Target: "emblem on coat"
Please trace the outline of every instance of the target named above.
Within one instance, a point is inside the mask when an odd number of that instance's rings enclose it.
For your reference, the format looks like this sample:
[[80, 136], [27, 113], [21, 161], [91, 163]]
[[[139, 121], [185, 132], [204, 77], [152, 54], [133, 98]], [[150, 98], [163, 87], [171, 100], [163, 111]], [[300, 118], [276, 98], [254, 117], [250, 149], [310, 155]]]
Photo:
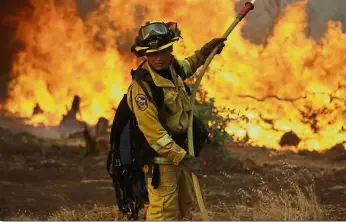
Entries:
[[137, 107], [138, 105], [139, 110], [143, 111], [147, 109], [148, 107], [147, 99], [145, 95], [141, 94], [138, 94], [135, 99], [136, 101]]

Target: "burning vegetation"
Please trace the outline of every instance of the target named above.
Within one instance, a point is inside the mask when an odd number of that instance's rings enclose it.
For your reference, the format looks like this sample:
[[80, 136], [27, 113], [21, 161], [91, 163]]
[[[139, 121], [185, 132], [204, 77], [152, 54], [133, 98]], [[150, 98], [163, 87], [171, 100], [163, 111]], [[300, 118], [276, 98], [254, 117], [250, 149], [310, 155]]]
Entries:
[[[17, 15], [7, 17], [6, 22], [16, 25], [15, 40], [23, 45], [12, 61], [11, 80], [8, 86], [8, 98], [1, 108], [20, 117], [31, 117], [27, 124], [52, 126], [59, 125], [70, 114], [80, 121], [89, 124], [96, 124], [101, 116], [110, 121], [114, 114], [114, 110], [125, 92], [131, 80], [129, 71], [140, 62], [128, 51], [139, 27], [149, 20], [178, 21], [184, 39], [175, 45], [175, 54], [182, 58], [189, 55], [211, 38], [220, 36], [233, 20], [236, 14], [234, 9], [236, 1], [217, 1], [211, 8], [201, 1], [169, 0], [158, 1], [155, 5], [133, 0], [128, 0], [125, 5], [122, 1], [97, 1], [100, 6], [83, 19], [79, 15], [75, 0], [50, 1], [30, 0], [30, 9], [17, 10]], [[342, 31], [340, 22], [329, 22], [324, 36], [319, 41], [306, 36], [307, 18], [305, 8], [306, 0], [288, 6], [276, 21], [275, 25], [263, 44], [257, 45], [244, 38], [240, 32], [245, 23], [241, 23], [228, 39], [222, 54], [214, 59], [209, 68], [208, 77], [202, 81], [205, 98], [199, 98], [200, 101], [213, 98], [213, 105], [218, 115], [229, 120], [220, 130], [224, 130], [231, 135], [234, 141], [241, 141], [251, 145], [279, 149], [286, 147], [296, 150], [304, 149], [321, 151], [346, 142], [346, 71], [345, 67], [346, 35]], [[66, 108], [78, 97], [78, 110]]]

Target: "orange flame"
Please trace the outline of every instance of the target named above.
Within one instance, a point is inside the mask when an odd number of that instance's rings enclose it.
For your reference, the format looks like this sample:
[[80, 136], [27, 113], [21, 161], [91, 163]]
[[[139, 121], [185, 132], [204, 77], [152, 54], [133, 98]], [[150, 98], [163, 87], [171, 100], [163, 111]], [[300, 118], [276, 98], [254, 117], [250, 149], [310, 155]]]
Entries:
[[[94, 125], [101, 116], [111, 119], [114, 114], [113, 108], [117, 105], [130, 82], [129, 70], [136, 67], [137, 61], [128, 51], [140, 25], [149, 20], [177, 21], [184, 39], [175, 45], [175, 54], [182, 58], [192, 53], [212, 38], [221, 36], [232, 22], [237, 14], [234, 9], [234, 1], [215, 1], [212, 7], [201, 0], [164, 0], [149, 4], [135, 0], [119, 1], [106, 1], [84, 21], [80, 18], [73, 0], [54, 5], [51, 1], [30, 0], [35, 10], [29, 18], [20, 17], [17, 30], [17, 39], [24, 43], [25, 48], [19, 52], [13, 66], [13, 78], [9, 100], [5, 105], [6, 109], [21, 116], [30, 116], [37, 102], [45, 112], [35, 116], [30, 120], [30, 124], [58, 125], [74, 95], [79, 95], [82, 100], [82, 114], [81, 119]], [[305, 29], [307, 25], [304, 3], [300, 2], [287, 7], [275, 26], [272, 34], [264, 45], [255, 45], [242, 37], [241, 28], [247, 21], [241, 22], [228, 39], [223, 53], [214, 59], [208, 72], [209, 78], [202, 81], [203, 88], [208, 92], [209, 97], [214, 97], [216, 105], [236, 109], [239, 113], [226, 129], [235, 139], [240, 140], [249, 137], [248, 144], [280, 149], [279, 141], [284, 132], [293, 131], [302, 139], [297, 149], [322, 150], [346, 141], [345, 120], [346, 108], [346, 70], [345, 66], [346, 36], [341, 29], [341, 23], [329, 22], [324, 38], [320, 42], [305, 36]]]

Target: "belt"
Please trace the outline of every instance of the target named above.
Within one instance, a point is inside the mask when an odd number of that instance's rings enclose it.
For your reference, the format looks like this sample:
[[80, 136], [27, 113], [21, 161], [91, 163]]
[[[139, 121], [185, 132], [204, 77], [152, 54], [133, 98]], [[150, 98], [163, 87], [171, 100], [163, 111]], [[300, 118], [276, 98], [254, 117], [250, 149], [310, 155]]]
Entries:
[[163, 157], [156, 157], [154, 158], [154, 162], [155, 164], [168, 165], [172, 165], [173, 163], [172, 161], [167, 158]]

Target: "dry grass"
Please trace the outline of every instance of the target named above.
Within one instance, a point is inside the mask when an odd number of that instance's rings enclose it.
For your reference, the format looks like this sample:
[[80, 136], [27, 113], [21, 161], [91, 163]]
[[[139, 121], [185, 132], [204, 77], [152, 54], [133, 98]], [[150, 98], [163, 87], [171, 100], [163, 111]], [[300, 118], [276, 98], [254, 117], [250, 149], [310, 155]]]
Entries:
[[[325, 214], [318, 202], [312, 185], [302, 189], [296, 184], [292, 182], [290, 189], [284, 190], [280, 192], [275, 192], [264, 189], [260, 189], [256, 191], [257, 195], [250, 195], [243, 190], [242, 195], [243, 197], [238, 204], [228, 205], [221, 202], [217, 205], [209, 206], [207, 210], [211, 220], [245, 220], [249, 221], [254, 220], [267, 220], [288, 221], [311, 220], [325, 220]], [[52, 221], [104, 221], [125, 220], [128, 218], [120, 216], [117, 207], [104, 207], [95, 205], [93, 208], [89, 209], [82, 208], [76, 209], [69, 209], [63, 208], [56, 212], [49, 215], [45, 220]], [[10, 220], [21, 221], [36, 220], [38, 219], [27, 214], [19, 214], [9, 219]], [[192, 213], [192, 220], [201, 220], [198, 207], [195, 207]], [[250, 197], [251, 199], [252, 206], [249, 205]]]
[[90, 209], [80, 207], [76, 209], [72, 209], [62, 208], [60, 210], [50, 214], [44, 218], [38, 218], [27, 212], [19, 212], [15, 215], [10, 216], [5, 218], [4, 220], [9, 221], [35, 221], [39, 220], [54, 221], [111, 221], [125, 219], [126, 221], [126, 217], [122, 218], [119, 218], [118, 208], [114, 206], [110, 207], [106, 207], [94, 205], [94, 207]]
[[297, 171], [295, 166], [284, 162], [278, 167], [279, 175], [272, 177], [266, 177], [272, 182], [267, 182], [262, 176], [257, 173], [253, 173], [253, 177], [259, 178], [259, 182], [255, 189], [245, 189], [247, 186], [238, 190], [237, 195], [238, 198], [235, 203], [226, 203], [220, 199], [218, 201], [219, 203], [209, 207], [212, 220], [259, 220], [266, 221], [270, 220], [285, 221], [314, 220], [322, 220], [329, 218], [326, 209], [321, 206], [318, 200], [314, 185], [314, 177], [309, 171], [305, 170]]
[[[253, 220], [307, 220], [321, 220], [325, 219], [325, 213], [319, 203], [314, 184], [314, 177], [308, 169], [303, 169], [300, 171], [296, 171], [296, 166], [283, 162], [280, 168], [282, 176], [281, 179], [275, 178], [279, 183], [277, 184], [280, 188], [278, 192], [271, 191], [267, 187], [262, 178], [263, 189], [257, 191], [258, 200], [255, 205], [252, 214]], [[286, 183], [286, 189], [281, 187]]]
[[[123, 216], [116, 206], [108, 207], [93, 205], [95, 206], [91, 209], [79, 208], [81, 209], [74, 210], [63, 208], [61, 210], [54, 213], [50, 215], [47, 219], [49, 221], [115, 221], [126, 221], [129, 219], [125, 216]], [[143, 217], [143, 212], [140, 212], [140, 219], [144, 218]]]
[[3, 218], [3, 219], [1, 218], [0, 220], [9, 221], [37, 221], [40, 219], [35, 216], [26, 212], [18, 212], [17, 214], [12, 216]]
[[[211, 215], [213, 220], [217, 220], [223, 218], [230, 220], [267, 220], [288, 221], [311, 220], [324, 220], [324, 212], [318, 202], [314, 190], [312, 186], [306, 187], [305, 192], [295, 184], [292, 184], [291, 190], [283, 190], [279, 193], [268, 190], [265, 191], [261, 190], [257, 190], [257, 200], [252, 200], [252, 207], [245, 203], [241, 204], [229, 205], [220, 202], [220, 206], [213, 206], [211, 210], [212, 211]], [[244, 197], [245, 198], [239, 201], [248, 202], [248, 201], [243, 200], [249, 198], [248, 194], [243, 193]]]
[[282, 191], [278, 194], [270, 191], [261, 195], [259, 201], [256, 205], [255, 209], [253, 212], [253, 220], [283, 220], [287, 221], [294, 220], [323, 220], [324, 215], [321, 207], [318, 202], [313, 186], [309, 186], [302, 190], [298, 185], [293, 183], [291, 186], [291, 190]]
[[[314, 220], [324, 220], [329, 217], [330, 211], [323, 210], [318, 201], [313, 185], [309, 185], [302, 188], [296, 183], [291, 182], [288, 187], [279, 191], [273, 191], [269, 189], [266, 184], [256, 190], [252, 190], [251, 192], [240, 189], [238, 193], [239, 195], [239, 202], [230, 204], [219, 200], [219, 203], [207, 207], [208, 214], [211, 220], [245, 220], [250, 221], [255, 220], [270, 221], [274, 220], [279, 221], [291, 221]], [[80, 207], [76, 209], [68, 209], [64, 208], [49, 215], [45, 220], [52, 221], [103, 221], [128, 220], [119, 213], [117, 206], [107, 207], [94, 205], [93, 208], [86, 208]], [[38, 219], [26, 213], [20, 213], [8, 219], [9, 220], [21, 221], [36, 220]], [[191, 213], [192, 218], [184, 218], [184, 220], [201, 220], [199, 210], [196, 205]]]
[[59, 211], [53, 213], [48, 216], [47, 220], [50, 221], [111, 221], [115, 220], [118, 216], [118, 211], [117, 207], [104, 207], [95, 205], [92, 209], [86, 209], [82, 208], [78, 209], [69, 209], [63, 208]]
[[330, 205], [324, 206], [325, 218], [327, 220], [340, 221], [345, 221], [346, 209], [344, 204], [340, 204], [338, 205]]

